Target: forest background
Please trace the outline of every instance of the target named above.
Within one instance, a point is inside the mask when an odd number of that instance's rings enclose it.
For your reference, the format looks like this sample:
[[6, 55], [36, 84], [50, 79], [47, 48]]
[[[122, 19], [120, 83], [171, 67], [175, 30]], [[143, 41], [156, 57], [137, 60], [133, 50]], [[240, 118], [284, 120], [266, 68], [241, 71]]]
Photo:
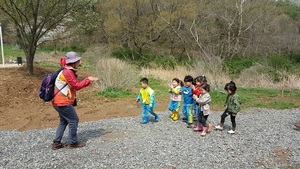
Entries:
[[[120, 91], [119, 96], [130, 94], [133, 86], [137, 87], [138, 79], [143, 76], [150, 77], [161, 91], [166, 90], [172, 78], [177, 77], [181, 79], [188, 74], [194, 76], [205, 75], [217, 95], [227, 81], [234, 80], [240, 87], [248, 87], [244, 89], [246, 93], [250, 91], [249, 87], [279, 88], [281, 95], [294, 92], [296, 100], [300, 95], [292, 89], [300, 89], [300, 7], [297, 1], [249, 0], [124, 0], [100, 0], [86, 1], [68, 0], [32, 1], [26, 1], [0, 0], [0, 21], [2, 25], [6, 56], [6, 62], [12, 61], [18, 56], [25, 56], [28, 74], [33, 76], [35, 67], [59, 68], [58, 58], [70, 50], [76, 51], [85, 57], [82, 63], [82, 69], [94, 72], [100, 77], [99, 92], [109, 97], [112, 91]], [[246, 99], [253, 100], [250, 95], [245, 94]], [[298, 107], [298, 104], [288, 105], [286, 107]], [[54, 19], [60, 17], [59, 21]]]

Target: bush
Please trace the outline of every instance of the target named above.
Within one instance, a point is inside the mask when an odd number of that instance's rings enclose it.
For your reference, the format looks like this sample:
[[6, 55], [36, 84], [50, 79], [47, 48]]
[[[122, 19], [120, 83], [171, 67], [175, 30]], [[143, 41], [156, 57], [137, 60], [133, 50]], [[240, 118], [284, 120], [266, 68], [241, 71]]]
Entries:
[[165, 54], [167, 55], [158, 54], [149, 50], [145, 50], [143, 55], [138, 54], [136, 50], [128, 48], [124, 48], [122, 49], [117, 49], [116, 51], [112, 52], [112, 54], [115, 58], [123, 60], [131, 63], [132, 64], [136, 65], [139, 67], [144, 67], [148, 68], [159, 67], [165, 69], [174, 69], [176, 66], [190, 64], [191, 61], [186, 57], [179, 57], [171, 55]]
[[225, 61], [226, 68], [228, 69], [229, 74], [235, 76], [239, 76], [243, 70], [247, 69], [254, 65], [254, 59], [253, 59], [249, 57], [241, 58], [243, 57], [239, 57], [237, 58], [231, 59], [227, 61]]
[[287, 56], [281, 55], [273, 55], [269, 57], [267, 57], [269, 66], [271, 66], [275, 71], [284, 70], [289, 70], [289, 69], [292, 65], [292, 63]]
[[129, 90], [137, 83], [138, 79], [138, 72], [131, 66], [125, 62], [114, 58], [102, 58], [97, 62], [96, 69], [98, 76], [100, 80], [100, 88], [103, 90], [108, 89], [106, 88], [119, 89]]

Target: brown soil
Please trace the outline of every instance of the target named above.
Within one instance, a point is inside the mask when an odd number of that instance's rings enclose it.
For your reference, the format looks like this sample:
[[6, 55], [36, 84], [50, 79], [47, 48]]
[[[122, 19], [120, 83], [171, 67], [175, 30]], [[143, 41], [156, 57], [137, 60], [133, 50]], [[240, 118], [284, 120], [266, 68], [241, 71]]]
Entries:
[[[21, 131], [26, 130], [56, 127], [59, 121], [58, 113], [52, 107], [51, 103], [45, 103], [38, 97], [38, 93], [42, 79], [45, 75], [53, 70], [40, 69], [37, 65], [35, 68], [35, 75], [29, 77], [25, 67], [17, 68], [4, 68], [0, 69], [0, 130], [11, 130], [15, 129]], [[111, 99], [97, 96], [96, 92], [98, 89], [92, 86], [89, 86], [77, 92], [78, 104], [76, 110], [80, 120], [80, 122], [91, 121], [96, 121], [102, 119], [131, 116], [141, 116], [141, 107], [136, 103], [134, 98]], [[166, 111], [168, 102], [167, 100], [160, 100], [156, 109], [156, 111]], [[78, 76], [87, 76], [90, 72], [83, 71], [79, 70]]]

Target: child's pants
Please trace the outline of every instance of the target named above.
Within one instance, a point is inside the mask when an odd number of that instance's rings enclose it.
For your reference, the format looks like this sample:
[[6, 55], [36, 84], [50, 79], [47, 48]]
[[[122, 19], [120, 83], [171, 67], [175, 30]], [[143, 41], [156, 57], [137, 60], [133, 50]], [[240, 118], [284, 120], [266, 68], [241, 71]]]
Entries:
[[149, 121], [148, 112], [150, 112], [155, 118], [156, 120], [158, 117], [158, 115], [154, 112], [153, 107], [150, 107], [149, 104], [142, 104], [142, 110], [143, 122], [148, 122]]
[[233, 131], [236, 127], [236, 121], [235, 120], [236, 114], [234, 114], [230, 112], [229, 113], [226, 109], [225, 111], [221, 116], [221, 123], [224, 124], [225, 120], [225, 119], [229, 114], [231, 119]]
[[181, 106], [179, 101], [175, 101], [171, 100], [169, 104], [168, 110], [169, 109], [171, 111], [179, 112], [180, 106]]
[[204, 127], [209, 127], [205, 125], [207, 124], [206, 123], [209, 115], [205, 115], [204, 116], [203, 111], [199, 111], [199, 121], [202, 125]]
[[196, 102], [197, 101], [194, 101], [193, 106], [193, 117], [196, 117], [197, 122], [199, 123], [200, 122], [199, 119], [200, 114], [198, 113], [200, 112], [199, 107]]
[[192, 114], [193, 108], [193, 104], [184, 104], [183, 103], [182, 112], [185, 117], [186, 119], [187, 117], [187, 122], [190, 124], [194, 123], [193, 122], [193, 112]]

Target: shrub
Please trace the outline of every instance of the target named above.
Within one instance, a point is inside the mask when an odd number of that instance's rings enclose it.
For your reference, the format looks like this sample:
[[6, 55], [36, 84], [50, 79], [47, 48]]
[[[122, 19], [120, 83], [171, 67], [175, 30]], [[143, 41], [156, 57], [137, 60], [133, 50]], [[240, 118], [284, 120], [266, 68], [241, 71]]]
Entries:
[[108, 88], [117, 89], [122, 89], [129, 90], [137, 83], [138, 79], [138, 72], [131, 66], [125, 62], [118, 59], [112, 58], [102, 58], [97, 62], [96, 69], [98, 76], [100, 80], [100, 87], [103, 91], [104, 90]]
[[239, 76], [243, 70], [247, 69], [248, 68], [249, 68], [254, 65], [255, 62], [254, 62], [252, 58], [245, 58], [239, 57], [237, 58], [236, 58], [225, 61], [226, 68], [228, 69], [229, 74], [235, 76]]

